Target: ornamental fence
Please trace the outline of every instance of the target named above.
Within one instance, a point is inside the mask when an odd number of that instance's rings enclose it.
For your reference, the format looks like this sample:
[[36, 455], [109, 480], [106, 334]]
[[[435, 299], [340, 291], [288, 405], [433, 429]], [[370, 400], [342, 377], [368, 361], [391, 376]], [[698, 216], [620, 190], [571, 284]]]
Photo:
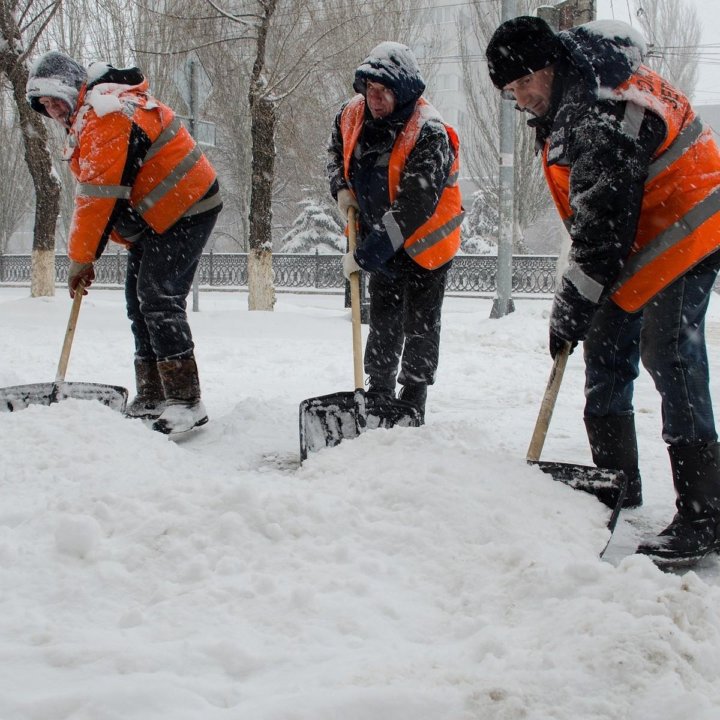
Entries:
[[[341, 255], [313, 254], [286, 254], [274, 253], [272, 262], [275, 289], [281, 291], [344, 293], [346, 284], [342, 271]], [[497, 256], [483, 255], [457, 255], [448, 275], [447, 293], [490, 295], [496, 293]], [[197, 274], [200, 289], [246, 289], [248, 281], [248, 256], [244, 253], [210, 253], [202, 255]], [[550, 295], [554, 293], [557, 256], [539, 255], [515, 255], [512, 259], [512, 293], [519, 295]], [[124, 252], [106, 253], [95, 263], [96, 285], [124, 286], [127, 256]], [[0, 255], [0, 284], [31, 284], [31, 255]], [[69, 262], [66, 256], [57, 255], [55, 261], [55, 277], [58, 284], [66, 284]]]

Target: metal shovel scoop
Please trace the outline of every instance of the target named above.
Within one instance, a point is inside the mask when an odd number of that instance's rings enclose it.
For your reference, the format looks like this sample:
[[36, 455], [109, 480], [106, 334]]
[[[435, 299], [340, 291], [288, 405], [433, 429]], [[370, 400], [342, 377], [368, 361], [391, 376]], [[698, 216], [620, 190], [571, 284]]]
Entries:
[[80, 284], [75, 294], [71, 309], [55, 380], [51, 382], [12, 386], [0, 389], [0, 412], [7, 411], [11, 412], [24, 409], [33, 404], [48, 405], [69, 398], [85, 400], [97, 400], [114, 410], [124, 413], [128, 395], [127, 389], [122, 387], [102, 384], [78, 382], [65, 382], [66, 372], [83, 294], [84, 285]]
[[[397, 426], [416, 427], [422, 425], [422, 417], [415, 406], [400, 399], [365, 393], [363, 379], [359, 272], [353, 272], [350, 279], [355, 392], [341, 392], [308, 399], [301, 402], [299, 412], [299, 425], [301, 461], [306, 459], [309, 453], [328, 447], [334, 447], [344, 440], [355, 438], [367, 429], [390, 428]], [[354, 208], [350, 208], [348, 215], [349, 237], [349, 248], [352, 253], [356, 246], [356, 222]]]
[[604, 504], [611, 508], [612, 512], [607, 526], [611, 531], [615, 528], [626, 493], [628, 478], [622, 470], [609, 469], [566, 463], [539, 461], [570, 352], [571, 344], [567, 343], [556, 355], [526, 457], [528, 463], [537, 466], [554, 479], [572, 487], [594, 495]]

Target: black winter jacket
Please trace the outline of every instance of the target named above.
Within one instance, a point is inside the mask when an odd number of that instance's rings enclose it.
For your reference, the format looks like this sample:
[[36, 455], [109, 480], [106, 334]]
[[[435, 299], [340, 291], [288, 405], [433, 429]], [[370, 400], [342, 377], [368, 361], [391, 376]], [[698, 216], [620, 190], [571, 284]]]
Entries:
[[328, 173], [333, 198], [341, 188], [351, 187], [356, 196], [360, 209], [360, 238], [374, 230], [385, 230], [381, 219], [390, 209], [404, 237], [408, 237], [432, 216], [449, 175], [454, 158], [446, 130], [440, 122], [426, 122], [406, 163], [395, 202], [391, 206], [388, 189], [388, 165], [390, 154], [396, 139], [414, 109], [415, 102], [385, 119], [375, 121], [366, 109], [366, 120], [351, 163], [349, 186], [344, 176], [343, 161], [343, 141], [340, 129], [341, 110], [335, 118], [328, 153]]
[[[336, 116], [328, 149], [327, 171], [332, 195], [335, 199], [339, 190], [348, 187], [354, 191], [360, 210], [360, 245], [372, 232], [383, 237], [382, 243], [397, 255], [402, 238], [408, 238], [434, 214], [454, 161], [454, 156], [444, 124], [436, 121], [426, 121], [406, 162], [394, 203], [390, 202], [388, 187], [388, 167], [391, 151], [400, 132], [411, 116], [426, 86], [414, 57], [407, 47], [396, 43], [380, 43], [356, 70], [353, 88], [364, 97], [368, 80], [378, 82], [393, 91], [397, 104], [395, 111], [384, 119], [373, 119], [366, 106], [364, 123], [351, 163], [349, 180], [344, 177], [343, 146], [340, 121], [345, 105]], [[402, 235], [391, 242], [383, 219], [388, 212]]]
[[[600, 300], [605, 298], [630, 252], [635, 237], [644, 191], [644, 184], [653, 155], [665, 136], [665, 125], [659, 116], [646, 110], [637, 136], [630, 136], [623, 125], [627, 102], [601, 98], [597, 88], [615, 88], [632, 74], [639, 60], [631, 51], [627, 53], [584, 30], [582, 26], [558, 35], [568, 50], [568, 58], [556, 65], [551, 109], [544, 117], [531, 120], [528, 124], [536, 129], [539, 150], [548, 142], [548, 160], [550, 164], [559, 163], [570, 167], [570, 203], [573, 213], [569, 229], [572, 243], [569, 260], [606, 289]], [[570, 341], [584, 339], [598, 304], [583, 296], [567, 278], [563, 278], [562, 284], [556, 293], [551, 319], [551, 328], [558, 335]]]

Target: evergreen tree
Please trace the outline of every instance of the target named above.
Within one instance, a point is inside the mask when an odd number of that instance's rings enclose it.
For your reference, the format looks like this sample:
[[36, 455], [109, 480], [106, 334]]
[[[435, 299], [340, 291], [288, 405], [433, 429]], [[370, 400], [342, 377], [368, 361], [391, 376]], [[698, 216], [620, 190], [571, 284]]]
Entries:
[[472, 254], [493, 255], [497, 254], [498, 220], [498, 200], [495, 188], [486, 185], [472, 194], [472, 203], [464, 219], [462, 227], [462, 235], [461, 252], [465, 254]]
[[292, 227], [282, 238], [280, 253], [313, 253], [317, 250], [322, 254], [343, 254], [346, 250], [346, 241], [342, 229], [338, 224], [330, 211], [308, 198], [298, 203], [302, 208]]

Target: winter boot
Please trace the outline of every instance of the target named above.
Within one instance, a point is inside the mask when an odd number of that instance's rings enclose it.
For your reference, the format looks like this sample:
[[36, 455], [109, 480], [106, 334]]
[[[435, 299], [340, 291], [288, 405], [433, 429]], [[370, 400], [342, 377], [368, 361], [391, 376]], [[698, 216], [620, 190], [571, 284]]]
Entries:
[[669, 451], [674, 483], [677, 497], [676, 504], [678, 511], [670, 524], [657, 537], [642, 543], [636, 552], [650, 556], [654, 563], [662, 568], [686, 567], [693, 565], [711, 552], [720, 552], [720, 444], [713, 442], [705, 444], [683, 447], [669, 447]]
[[163, 412], [153, 424], [151, 429], [169, 435], [183, 433], [209, 422], [205, 407], [200, 398], [200, 387], [197, 367], [195, 359], [191, 358], [161, 361], [157, 363], [166, 399], [166, 406]]
[[399, 394], [399, 399], [414, 405], [419, 411], [421, 422], [424, 423], [426, 399], [427, 399], [427, 383], [406, 383], [401, 390]]
[[642, 487], [638, 464], [638, 454], [634, 415], [615, 415], [600, 417], [585, 417], [585, 424], [594, 463], [599, 468], [618, 470], [624, 471], [628, 478], [628, 485], [622, 508], [632, 508], [642, 505]]
[[367, 392], [380, 396], [390, 398], [395, 398], [395, 387], [396, 381], [394, 376], [369, 376], [369, 383]]
[[155, 420], [160, 416], [165, 407], [165, 397], [159, 372], [155, 360], [151, 361], [136, 359], [134, 364], [135, 368], [136, 386], [137, 394], [125, 410], [125, 416], [129, 418], [151, 419]]

